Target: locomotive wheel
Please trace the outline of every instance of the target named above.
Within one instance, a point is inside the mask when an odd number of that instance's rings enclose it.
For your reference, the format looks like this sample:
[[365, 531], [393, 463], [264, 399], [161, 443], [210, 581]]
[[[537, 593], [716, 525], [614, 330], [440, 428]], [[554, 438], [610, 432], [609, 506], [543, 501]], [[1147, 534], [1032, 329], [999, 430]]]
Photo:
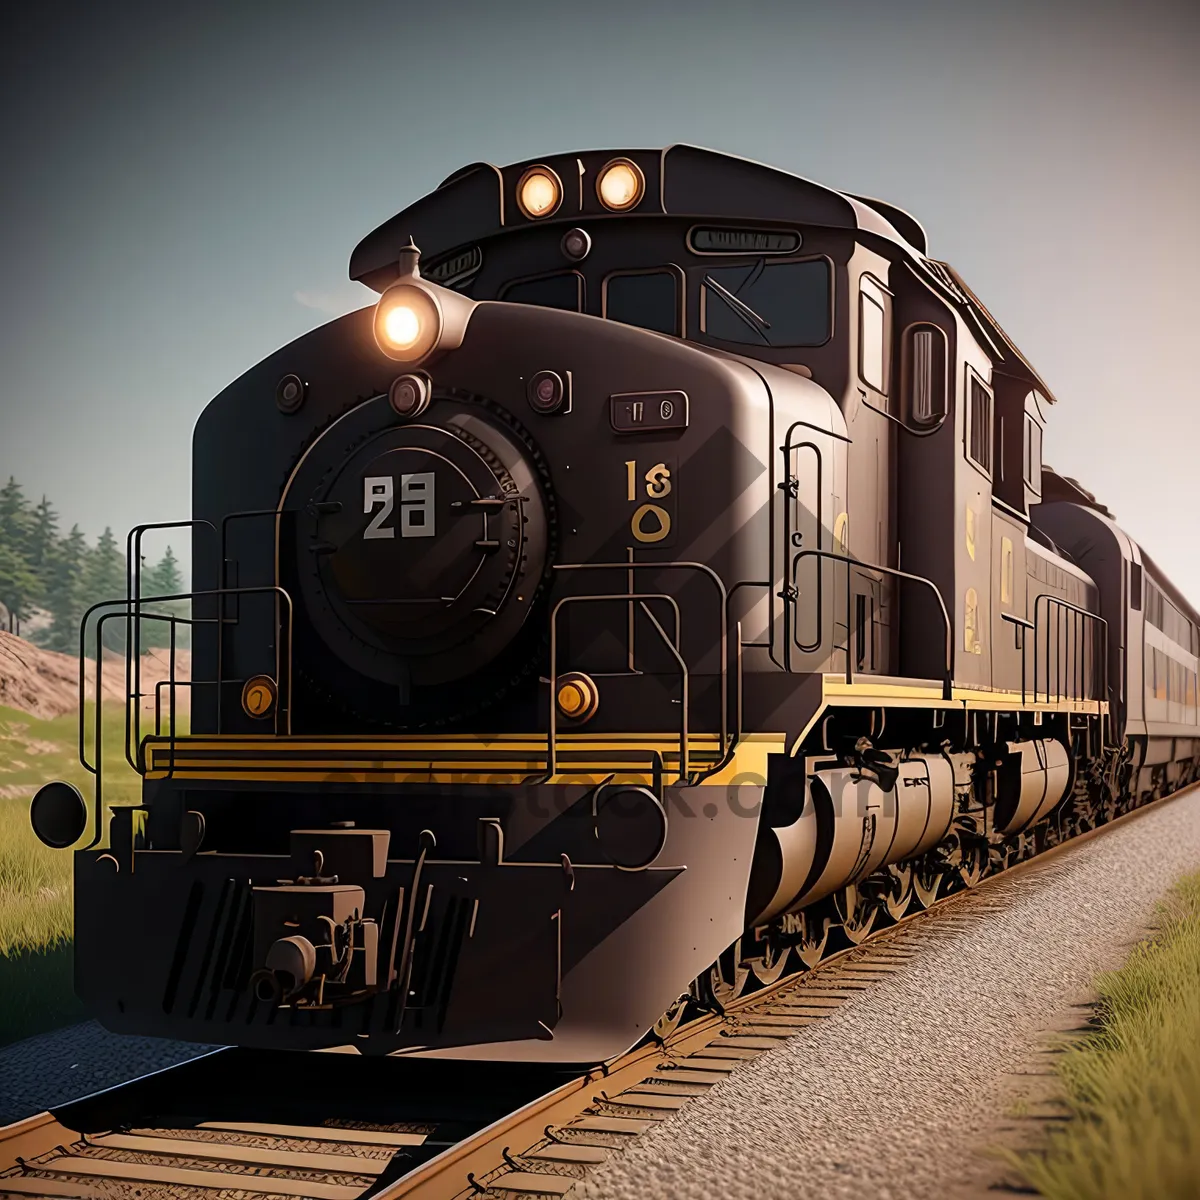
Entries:
[[965, 888], [973, 888], [980, 882], [986, 873], [987, 863], [985, 856], [977, 851], [972, 851], [964, 854], [964, 860], [959, 867], [959, 873]]
[[655, 1023], [652, 1030], [654, 1037], [661, 1041], [665, 1039], [677, 1029], [681, 1024], [691, 997], [685, 993], [677, 999]]
[[884, 906], [890, 918], [894, 921], [899, 921], [906, 915], [911, 905], [915, 889], [914, 872], [911, 867], [892, 866], [889, 870], [889, 887], [884, 897]]
[[945, 892], [948, 879], [947, 873], [941, 866], [925, 869], [918, 868], [914, 873], [912, 882], [913, 892], [922, 909], [928, 909]]
[[800, 916], [802, 926], [801, 937], [796, 949], [798, 956], [805, 966], [811, 968], [815, 967], [824, 956], [832, 923], [827, 917], [818, 917], [803, 911]]
[[879, 912], [879, 906], [875, 901], [864, 896], [855, 885], [850, 885], [837, 894], [835, 901], [839, 914], [842, 918], [841, 927], [848, 941], [855, 945], [859, 944], [871, 933]]
[[785, 972], [789, 964], [790, 956], [790, 946], [777, 947], [769, 941], [763, 940], [761, 957], [751, 958], [748, 965], [755, 979], [762, 986], [768, 986], [776, 982]]
[[742, 939], [740, 938], [723, 952], [702, 978], [702, 998], [714, 1000], [722, 1008], [743, 994], [750, 979], [750, 968], [743, 958]]

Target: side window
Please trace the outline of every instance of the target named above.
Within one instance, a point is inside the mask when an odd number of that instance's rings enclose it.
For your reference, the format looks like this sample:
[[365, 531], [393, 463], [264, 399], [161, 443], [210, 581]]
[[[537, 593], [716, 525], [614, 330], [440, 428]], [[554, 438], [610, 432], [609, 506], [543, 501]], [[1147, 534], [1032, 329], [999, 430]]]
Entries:
[[991, 392], [973, 371], [968, 370], [968, 406], [966, 440], [968, 457], [990, 477], [992, 467], [993, 415]]
[[1025, 415], [1024, 460], [1024, 480], [1028, 487], [1039, 495], [1041, 494], [1042, 428], [1030, 414]]
[[1129, 600], [1131, 609], [1141, 612], [1143, 605], [1143, 570], [1141, 564], [1131, 562], [1130, 567], [1129, 585], [1130, 593]]
[[939, 326], [929, 323], [918, 323], [906, 327], [902, 340], [901, 359], [903, 406], [908, 421], [915, 426], [926, 428], [936, 425], [944, 419], [947, 411], [947, 373], [948, 345], [945, 332]]
[[860, 281], [859, 326], [859, 374], [865, 384], [882, 394], [887, 394], [886, 357], [889, 299], [882, 287], [871, 276], [863, 275]]
[[657, 270], [650, 272], [627, 273], [621, 272], [612, 273], [605, 279], [603, 287], [603, 314], [606, 318], [660, 333], [677, 336], [681, 335], [680, 298], [682, 287], [682, 273], [671, 270]]
[[823, 345], [832, 334], [831, 276], [830, 263], [823, 258], [796, 262], [767, 262], [761, 259], [753, 263], [737, 266], [708, 267], [701, 275], [701, 331], [712, 338], [743, 344], [771, 347], [798, 347]]
[[584, 284], [583, 276], [577, 272], [570, 271], [514, 282], [508, 285], [500, 294], [499, 299], [508, 302], [528, 304], [574, 312], [583, 312]]

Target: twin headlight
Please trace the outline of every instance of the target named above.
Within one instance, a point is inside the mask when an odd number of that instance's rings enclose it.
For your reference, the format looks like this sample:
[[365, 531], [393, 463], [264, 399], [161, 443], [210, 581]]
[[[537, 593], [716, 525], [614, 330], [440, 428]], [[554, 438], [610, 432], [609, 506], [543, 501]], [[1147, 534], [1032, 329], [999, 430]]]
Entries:
[[[435, 351], [460, 345], [473, 302], [457, 293], [419, 279], [419, 251], [412, 243], [401, 251], [398, 281], [385, 291], [375, 307], [374, 332], [377, 345], [390, 358], [413, 367]], [[596, 178], [596, 193], [603, 206], [614, 213], [632, 210], [645, 195], [645, 177], [637, 163], [621, 156], [606, 163]], [[522, 212], [531, 219], [548, 217], [558, 210], [563, 200], [563, 184], [557, 173], [546, 165], [528, 167], [517, 184], [517, 200]]]
[[[614, 158], [603, 167], [597, 177], [596, 190], [599, 200], [609, 211], [622, 212], [635, 208], [645, 194], [645, 177], [640, 167], [628, 158]], [[563, 185], [557, 173], [547, 165], [536, 165], [526, 170], [518, 182], [517, 191], [518, 204], [525, 216], [534, 219], [550, 216], [559, 209], [563, 196]]]

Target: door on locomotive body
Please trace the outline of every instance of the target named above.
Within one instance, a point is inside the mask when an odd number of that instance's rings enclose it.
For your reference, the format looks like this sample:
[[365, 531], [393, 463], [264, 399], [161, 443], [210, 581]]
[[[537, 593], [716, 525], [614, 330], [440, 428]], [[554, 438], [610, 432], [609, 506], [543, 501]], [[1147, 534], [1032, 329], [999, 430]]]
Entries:
[[[868, 420], [856, 420], [856, 441], [866, 442], [854, 455], [862, 477], [857, 482], [853, 514], [854, 536], [850, 553], [863, 562], [894, 566], [895, 519], [894, 466], [892, 419], [897, 418], [898, 399], [893, 359], [893, 320], [894, 296], [887, 284], [890, 262], [859, 245], [851, 262], [851, 279], [856, 266], [861, 266], [852, 317], [854, 376], [860, 402], [869, 412]], [[853, 601], [847, 638], [855, 673], [893, 673], [895, 651], [891, 635], [894, 580], [885, 574], [852, 570]]]
[[790, 664], [795, 672], [832, 671], [844, 666], [840, 659], [845, 606], [844, 565], [815, 555], [800, 557], [806, 550], [843, 553], [849, 524], [845, 511], [846, 479], [846, 444], [840, 431], [828, 435], [810, 427], [819, 417], [803, 400], [797, 404], [788, 390], [776, 390], [776, 428], [783, 432], [779, 453], [783, 480], [793, 480], [795, 485], [777, 490], [782, 506], [776, 524], [778, 586], [772, 588], [776, 599], [789, 581], [797, 593], [791, 620], [781, 619], [776, 626], [780, 633], [773, 641], [775, 661]]
[[959, 373], [960, 400], [956, 417], [960, 451], [956, 454], [955, 571], [954, 603], [957, 611], [952, 615], [958, 641], [954, 656], [956, 681], [968, 686], [992, 685], [992, 610], [993, 606], [992, 535], [992, 486], [995, 456], [992, 388], [988, 382], [992, 364], [973, 338], [960, 329], [959, 344], [964, 353]]

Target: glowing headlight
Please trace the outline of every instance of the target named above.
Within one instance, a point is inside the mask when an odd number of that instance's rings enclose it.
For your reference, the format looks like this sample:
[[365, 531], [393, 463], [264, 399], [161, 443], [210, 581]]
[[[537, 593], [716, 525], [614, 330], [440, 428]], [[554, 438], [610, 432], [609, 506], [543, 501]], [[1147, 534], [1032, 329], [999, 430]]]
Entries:
[[410, 283], [398, 283], [384, 292], [376, 307], [374, 330], [377, 343], [382, 351], [395, 360], [407, 363], [414, 363], [424, 358], [437, 347], [442, 332], [443, 320], [439, 304], [429, 292]]
[[562, 185], [556, 173], [548, 167], [536, 166], [528, 169], [522, 176], [517, 186], [517, 195], [519, 206], [526, 216], [536, 219], [550, 215], [558, 208], [562, 198]]
[[385, 335], [390, 344], [399, 349], [409, 349], [420, 337], [420, 322], [417, 314], [409, 305], [397, 304], [386, 312], [384, 319], [384, 329]]
[[600, 172], [597, 182], [597, 193], [604, 206], [613, 211], [625, 211], [636, 206], [643, 197], [645, 186], [644, 175], [639, 167], [629, 159], [620, 158], [610, 161]]

